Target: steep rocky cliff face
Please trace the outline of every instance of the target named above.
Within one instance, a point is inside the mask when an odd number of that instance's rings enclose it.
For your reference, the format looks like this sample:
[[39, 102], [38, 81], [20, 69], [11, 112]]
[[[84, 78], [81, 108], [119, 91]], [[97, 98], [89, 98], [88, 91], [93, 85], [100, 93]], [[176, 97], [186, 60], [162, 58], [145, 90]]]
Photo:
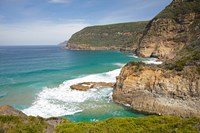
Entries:
[[117, 103], [126, 104], [130, 104], [131, 107], [136, 110], [161, 115], [178, 115], [184, 117], [200, 117], [200, 7], [200, 0], [174, 0], [170, 5], [153, 19], [147, 26], [140, 41], [137, 53], [142, 57], [156, 56], [165, 61], [161, 66], [151, 66], [138, 63], [128, 63], [122, 70], [117, 79], [113, 94], [113, 98]]
[[200, 37], [200, 34], [196, 35], [194, 31], [198, 31], [200, 26], [199, 20], [200, 16], [200, 1], [198, 0], [175, 0], [161, 12], [152, 20], [149, 23], [144, 31], [143, 36], [140, 38], [139, 47], [137, 50], [137, 54], [142, 57], [148, 57], [155, 56], [157, 57], [165, 60], [174, 58], [179, 51], [186, 45], [187, 45], [193, 41], [197, 36]]
[[189, 67], [183, 71], [180, 72], [163, 69], [155, 66], [147, 66], [143, 64], [137, 63], [128, 63], [122, 70], [120, 74], [117, 78], [117, 80], [114, 91], [113, 96], [114, 101], [123, 104], [130, 104], [133, 109], [144, 112], [156, 114], [161, 115], [178, 115], [184, 117], [192, 117], [190, 116], [200, 117], [200, 76], [194, 72], [192, 72], [196, 70], [192, 67]]
[[115, 50], [130, 51], [135, 51], [138, 42], [140, 37], [142, 36], [142, 32], [144, 29], [147, 23], [146, 21], [142, 22], [138, 22], [124, 23], [107, 25], [87, 27], [80, 31], [74, 34], [69, 40], [66, 47], [67, 49], [76, 50]]

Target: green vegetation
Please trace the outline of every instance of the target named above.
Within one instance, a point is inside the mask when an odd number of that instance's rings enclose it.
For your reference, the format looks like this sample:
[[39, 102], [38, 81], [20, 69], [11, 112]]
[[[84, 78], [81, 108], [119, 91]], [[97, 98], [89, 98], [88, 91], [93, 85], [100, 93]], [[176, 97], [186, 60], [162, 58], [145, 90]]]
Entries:
[[176, 20], [178, 15], [183, 14], [187, 14], [193, 12], [200, 12], [200, 4], [199, 0], [183, 0], [184, 2], [184, 4], [182, 4], [182, 0], [177, 1], [179, 0], [176, 1], [178, 2], [175, 2], [171, 5], [167, 6], [164, 10], [157, 15], [156, 18], [172, 18]]
[[142, 62], [136, 62], [132, 61], [134, 62], [130, 62], [125, 65], [127, 66], [131, 66], [134, 72], [139, 72], [143, 70], [143, 68], [142, 67], [146, 64]]
[[75, 46], [78, 45], [86, 44], [90, 46], [97, 47], [119, 47], [126, 46], [124, 47], [129, 47], [133, 45], [133, 43], [136, 43], [141, 35], [145, 27], [148, 22], [146, 21], [142, 21], [144, 22], [133, 22], [127, 23], [113, 24], [109, 25], [95, 26], [87, 27], [80, 31], [76, 33], [69, 39], [68, 43]]
[[[183, 133], [181, 132], [190, 133], [195, 133], [199, 131], [200, 131], [200, 119], [198, 118], [190, 118], [184, 119], [179, 117], [171, 116], [150, 116], [138, 118], [113, 118], [101, 121], [93, 122], [70, 122], [66, 120], [65, 120], [55, 128], [49, 125], [48, 126], [48, 119], [40, 118], [42, 117], [19, 116], [0, 116], [0, 133], [40, 133], [45, 132], [68, 133], [106, 133], [126, 133], [149, 132], [161, 132], [165, 133], [170, 132], [178, 132]], [[51, 118], [50, 120], [54, 119], [58, 120], [58, 118]]]
[[40, 117], [29, 117], [23, 116], [25, 117], [15, 116], [0, 116], [0, 133], [5, 133], [3, 132], [10, 133], [40, 133], [44, 131], [47, 127], [47, 124], [46, 124], [44, 119]]
[[185, 119], [177, 117], [163, 116], [148, 116], [150, 117], [136, 118], [114, 118], [102, 121], [94, 122], [87, 122], [69, 123], [65, 123], [57, 126], [56, 131], [56, 132], [61, 133], [76, 133], [74, 132], [81, 133], [134, 133], [145, 132], [143, 133], [150, 132], [155, 133], [160, 132], [167, 133], [172, 132], [183, 133], [181, 132], [188, 133], [197, 133], [199, 129], [200, 123], [200, 119], [197, 118]]
[[193, 66], [195, 67], [197, 72], [200, 74], [200, 39], [198, 39], [194, 41], [189, 45], [184, 48], [179, 52], [174, 60], [176, 61], [164, 64], [166, 68], [172, 70], [181, 71], [183, 70], [185, 66]]

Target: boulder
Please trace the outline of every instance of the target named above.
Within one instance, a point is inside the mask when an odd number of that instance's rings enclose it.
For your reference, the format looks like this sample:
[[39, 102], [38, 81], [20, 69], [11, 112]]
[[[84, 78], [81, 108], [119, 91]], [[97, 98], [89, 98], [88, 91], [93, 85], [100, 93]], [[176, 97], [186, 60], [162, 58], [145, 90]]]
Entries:
[[93, 88], [99, 88], [97, 89], [102, 88], [112, 88], [113, 87], [113, 83], [99, 82], [82, 82], [84, 83], [80, 83], [70, 86], [71, 89], [76, 90], [82, 91], [86, 91]]

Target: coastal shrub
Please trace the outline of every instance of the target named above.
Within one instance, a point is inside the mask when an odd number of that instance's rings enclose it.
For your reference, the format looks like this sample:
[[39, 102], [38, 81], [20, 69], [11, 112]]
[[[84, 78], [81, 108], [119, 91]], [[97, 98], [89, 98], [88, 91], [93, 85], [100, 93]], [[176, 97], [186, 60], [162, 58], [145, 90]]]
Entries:
[[[171, 18], [176, 20], [178, 15], [183, 14], [188, 14], [192, 12], [200, 12], [200, 4], [198, 0], [196, 0], [190, 1], [188, 0], [183, 3], [185, 4], [182, 4], [179, 2], [174, 3], [176, 2], [174, 2], [173, 6], [168, 6], [164, 9], [166, 10], [164, 10], [157, 15], [156, 18]], [[181, 4], [181, 6], [179, 5]]]
[[126, 48], [132, 46], [133, 42], [137, 42], [145, 27], [148, 22], [149, 21], [144, 21], [140, 22], [136, 22], [124, 23], [116, 24], [104, 25], [87, 27], [80, 31], [72, 35], [73, 36], [69, 39], [68, 43], [73, 44], [78, 46], [80, 45], [87, 44], [88, 46], [101, 47], [101, 46], [108, 47], [112, 47], [110, 46], [116, 47], [120, 47]]
[[[132, 118], [113, 118], [101, 121], [93, 122], [67, 122], [60, 124], [56, 127], [54, 132], [61, 133], [100, 133], [130, 133], [147, 132], [151, 133], [160, 132], [164, 132], [162, 133], [172, 132], [197, 133], [200, 129], [200, 119], [198, 118], [188, 118], [186, 119], [174, 116], [146, 116], [148, 117]], [[9, 116], [0, 116], [0, 133], [8, 132], [9, 133], [40, 133], [46, 131], [47, 131], [48, 125], [44, 122], [47, 120], [39, 117], [31, 117]]]
[[142, 71], [142, 66], [144, 66], [146, 64], [142, 62], [130, 62], [125, 65], [127, 66], [131, 66], [134, 72], [138, 72]]
[[0, 116], [0, 132], [17, 133], [40, 133], [44, 131], [46, 129], [47, 125], [44, 120], [43, 118], [39, 117], [34, 117], [18, 116]]
[[70, 133], [74, 132], [85, 133], [89, 132], [90, 133], [106, 133], [104, 132], [111, 133], [129, 133], [146, 132], [150, 133], [161, 132], [178, 132], [183, 133], [181, 132], [190, 133], [196, 133], [199, 131], [196, 127], [200, 126], [200, 119], [197, 118], [185, 119], [179, 117], [171, 116], [147, 116], [149, 117], [133, 118], [114, 118], [106, 120], [95, 122], [89, 122], [69, 123], [65, 123], [57, 126], [56, 128], [56, 132], [61, 133], [67, 132]]

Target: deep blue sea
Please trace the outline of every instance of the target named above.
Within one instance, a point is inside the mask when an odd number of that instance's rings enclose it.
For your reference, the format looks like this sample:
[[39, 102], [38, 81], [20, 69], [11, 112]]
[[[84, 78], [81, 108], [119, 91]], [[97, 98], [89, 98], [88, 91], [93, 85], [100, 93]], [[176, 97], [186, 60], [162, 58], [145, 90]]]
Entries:
[[120, 72], [121, 67], [130, 61], [137, 61], [142, 59], [136, 58], [131, 54], [114, 51], [75, 51], [65, 50], [57, 46], [0, 46], [0, 105], [9, 104], [29, 115], [46, 117], [59, 116], [68, 118], [73, 121], [93, 121], [100, 120], [112, 117], [122, 117], [131, 116], [136, 117], [144, 115], [137, 113], [126, 107], [116, 104], [112, 102], [112, 88], [97, 89], [93, 89], [85, 92], [73, 90], [70, 89], [70, 85], [86, 81], [94, 81], [115, 82], [116, 77]]

